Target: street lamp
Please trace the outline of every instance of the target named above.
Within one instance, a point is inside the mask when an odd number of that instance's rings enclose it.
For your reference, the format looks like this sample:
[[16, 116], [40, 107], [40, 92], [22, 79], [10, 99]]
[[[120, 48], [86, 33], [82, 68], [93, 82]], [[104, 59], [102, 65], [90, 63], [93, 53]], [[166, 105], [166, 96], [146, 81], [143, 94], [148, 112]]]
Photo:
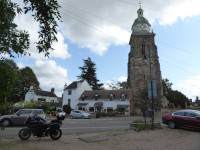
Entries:
[[[150, 48], [149, 51], [149, 58], [146, 57], [146, 54], [143, 59], [145, 60], [143, 61], [147, 61], [149, 59], [150, 73], [150, 88], [151, 92], [150, 90], [151, 94], [148, 95], [149, 99], [152, 99], [152, 125], [151, 126], [153, 130], [154, 115], [154, 100], [153, 89], [152, 74], [151, 65], [150, 52]], [[149, 90], [149, 85], [148, 87], [148, 92]]]

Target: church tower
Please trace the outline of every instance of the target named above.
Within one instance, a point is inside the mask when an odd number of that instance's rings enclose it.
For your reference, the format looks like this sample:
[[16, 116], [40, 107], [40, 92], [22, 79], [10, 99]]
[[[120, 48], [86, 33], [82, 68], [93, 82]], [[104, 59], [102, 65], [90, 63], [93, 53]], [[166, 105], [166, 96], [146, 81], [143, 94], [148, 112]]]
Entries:
[[143, 100], [144, 101], [151, 103], [152, 96], [153, 94], [153, 98], [156, 102], [157, 99], [157, 104], [161, 105], [161, 99], [163, 96], [162, 81], [159, 60], [157, 51], [157, 47], [155, 44], [155, 39], [154, 41], [155, 34], [152, 32], [150, 32], [150, 24], [146, 18], [144, 18], [143, 13], [144, 12], [140, 7], [137, 12], [138, 16], [135, 20], [132, 26], [132, 32], [129, 44], [130, 46], [130, 50], [128, 64], [128, 80], [127, 78], [128, 86], [129, 88], [133, 89], [133, 94], [134, 100], [136, 104], [141, 104]]

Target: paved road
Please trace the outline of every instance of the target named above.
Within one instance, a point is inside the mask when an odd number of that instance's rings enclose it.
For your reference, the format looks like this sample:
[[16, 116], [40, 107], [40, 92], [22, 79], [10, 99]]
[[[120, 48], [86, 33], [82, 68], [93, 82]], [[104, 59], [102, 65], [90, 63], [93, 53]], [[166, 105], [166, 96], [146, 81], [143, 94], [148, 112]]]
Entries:
[[[135, 119], [139, 119], [136, 117], [115, 117], [113, 118], [109, 118], [91, 119], [65, 119], [63, 122], [62, 130], [63, 134], [73, 134], [88, 133], [104, 131], [118, 130], [125, 129], [129, 129], [129, 124]], [[21, 128], [24, 128], [19, 126], [17, 127], [7, 127], [4, 131], [0, 131], [0, 138], [10, 138], [18, 136], [18, 133]], [[160, 118], [157, 118], [157, 120], [161, 121]]]

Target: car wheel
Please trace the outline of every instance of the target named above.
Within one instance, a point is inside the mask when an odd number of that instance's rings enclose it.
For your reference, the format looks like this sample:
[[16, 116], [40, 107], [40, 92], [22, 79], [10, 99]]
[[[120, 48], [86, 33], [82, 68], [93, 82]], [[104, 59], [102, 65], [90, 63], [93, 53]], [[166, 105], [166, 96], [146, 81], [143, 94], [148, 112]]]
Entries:
[[169, 121], [168, 126], [169, 128], [174, 129], [175, 128], [175, 124], [174, 121]]
[[85, 119], [85, 117], [83, 116], [81, 116], [81, 119]]
[[71, 114], [70, 118], [73, 119], [73, 116]]
[[2, 125], [5, 127], [7, 127], [11, 125], [11, 121], [9, 119], [5, 119], [2, 121]]

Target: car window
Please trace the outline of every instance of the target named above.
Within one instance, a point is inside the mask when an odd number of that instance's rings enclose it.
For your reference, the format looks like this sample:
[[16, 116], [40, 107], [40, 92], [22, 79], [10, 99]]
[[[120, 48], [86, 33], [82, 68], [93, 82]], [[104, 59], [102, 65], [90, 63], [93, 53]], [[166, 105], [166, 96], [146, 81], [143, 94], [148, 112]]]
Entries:
[[174, 116], [184, 116], [184, 112], [176, 112], [172, 114], [176, 115]]
[[25, 114], [29, 114], [33, 111], [31, 110], [21, 110], [18, 114], [22, 115]]
[[33, 110], [33, 114], [43, 114], [45, 113], [41, 110]]
[[200, 111], [196, 111], [194, 112], [200, 116]]
[[189, 112], [185, 112], [185, 116], [190, 117], [196, 117], [196, 114], [191, 113]]

